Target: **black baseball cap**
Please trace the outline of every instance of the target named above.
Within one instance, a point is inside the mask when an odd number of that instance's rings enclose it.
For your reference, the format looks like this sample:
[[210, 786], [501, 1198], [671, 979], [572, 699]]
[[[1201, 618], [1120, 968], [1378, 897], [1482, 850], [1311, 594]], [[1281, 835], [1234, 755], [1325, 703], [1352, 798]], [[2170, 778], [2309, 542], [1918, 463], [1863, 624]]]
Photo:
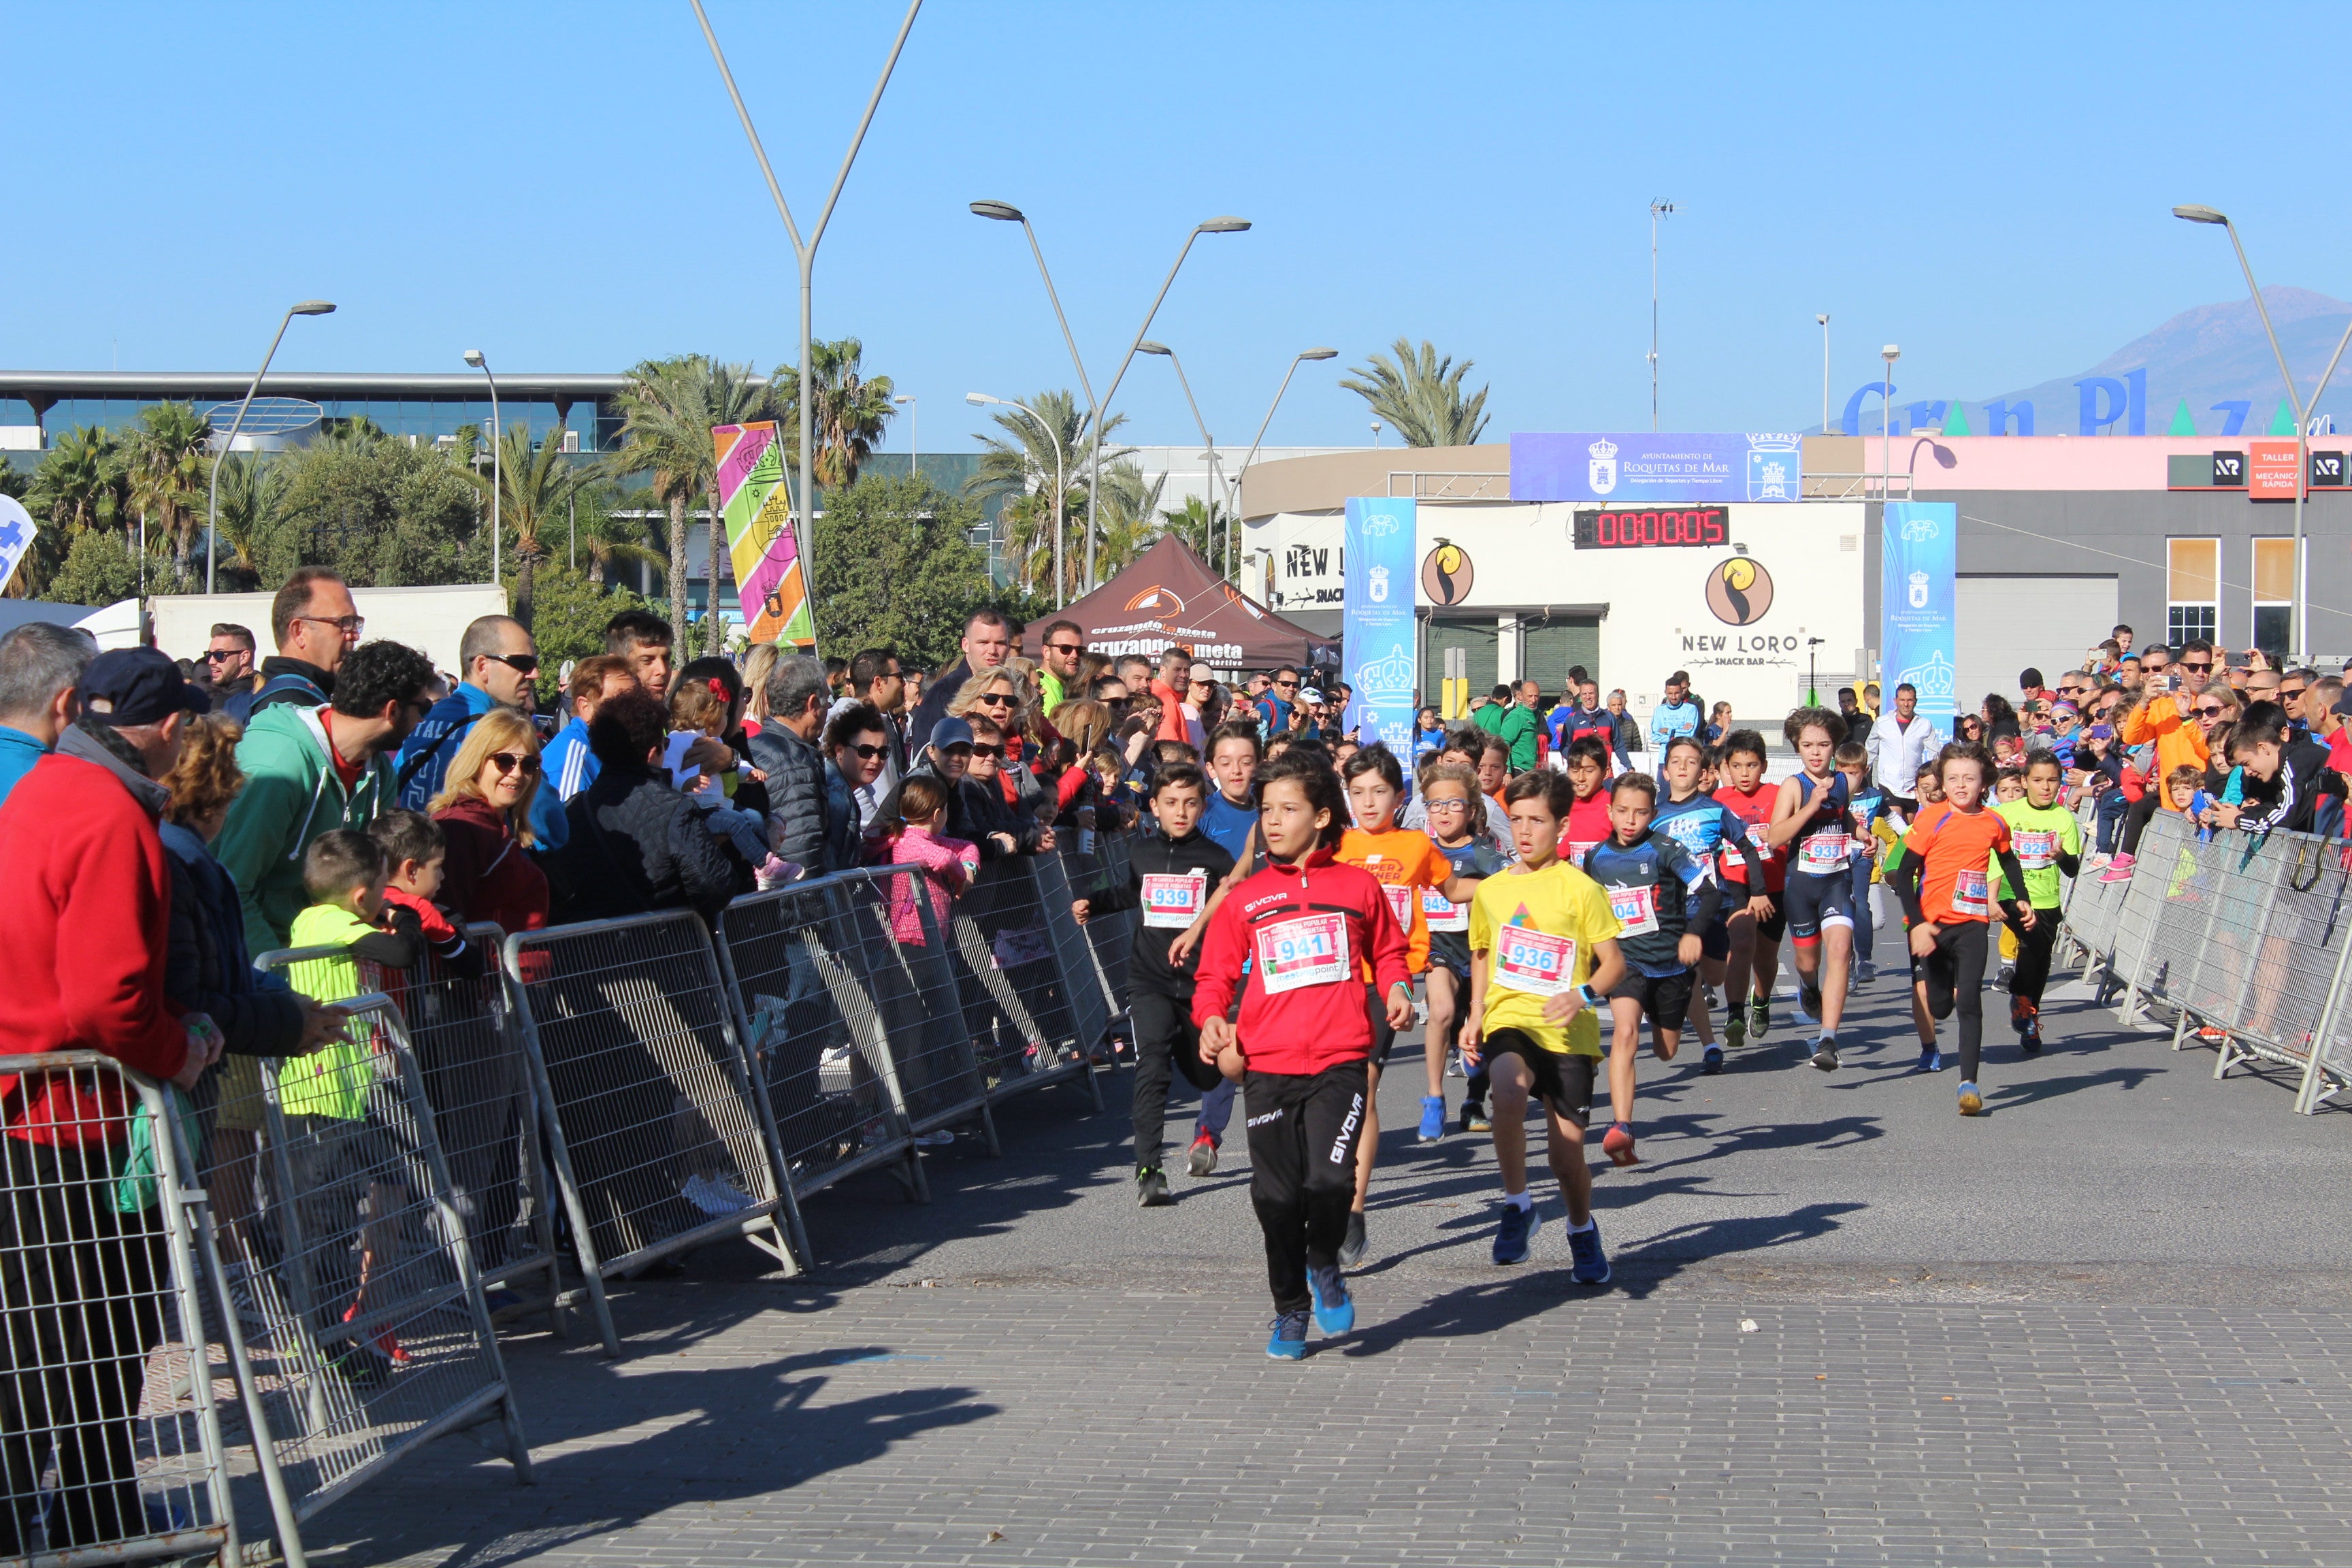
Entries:
[[173, 712], [203, 713], [212, 707], [207, 695], [184, 679], [174, 662], [159, 649], [144, 647], [102, 652], [89, 663], [79, 686], [85, 716], [113, 727], [132, 727], [160, 722]]

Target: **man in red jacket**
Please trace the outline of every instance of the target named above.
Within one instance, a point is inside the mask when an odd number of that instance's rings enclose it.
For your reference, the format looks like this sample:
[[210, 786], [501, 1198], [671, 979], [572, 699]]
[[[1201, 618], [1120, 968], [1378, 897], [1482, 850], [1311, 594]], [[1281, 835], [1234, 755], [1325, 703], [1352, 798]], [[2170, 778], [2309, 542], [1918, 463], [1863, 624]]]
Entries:
[[[47, 1531], [48, 1548], [105, 1544], [149, 1532], [137, 1482], [132, 1422], [148, 1354], [163, 1335], [159, 1294], [166, 1276], [160, 1211], [119, 1213], [115, 1168], [129, 1125], [120, 1081], [109, 1072], [0, 1075], [0, 1149], [6, 1160], [9, 1201], [0, 1206], [0, 1450], [7, 1502], [0, 1510], [0, 1556], [27, 1553], [43, 1471], [53, 1459], [58, 1470]], [[0, 892], [13, 914], [8, 982], [0, 987], [0, 1056], [94, 1050], [140, 1071], [191, 1087], [216, 1055], [220, 1036], [205, 1014], [180, 1015], [163, 994], [170, 875], [157, 825], [167, 794], [158, 781], [178, 757], [185, 716], [209, 703], [157, 649], [101, 653], [81, 680], [82, 715], [0, 805]]]

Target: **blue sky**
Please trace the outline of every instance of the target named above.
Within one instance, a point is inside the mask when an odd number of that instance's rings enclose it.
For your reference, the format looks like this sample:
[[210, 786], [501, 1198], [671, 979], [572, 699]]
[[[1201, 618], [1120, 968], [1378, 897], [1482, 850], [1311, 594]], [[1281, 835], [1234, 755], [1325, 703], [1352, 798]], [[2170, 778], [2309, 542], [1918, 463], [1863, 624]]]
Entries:
[[[864, 340], [866, 365], [920, 397], [923, 447], [969, 449], [968, 389], [1015, 397], [1075, 380], [1019, 230], [968, 216], [968, 200], [996, 196], [1029, 210], [1099, 389], [1192, 222], [1231, 212], [1256, 228], [1198, 244], [1152, 331], [1177, 348], [1220, 444], [1247, 443], [1292, 352], [1327, 342], [1344, 358], [1299, 372], [1268, 442], [1363, 443], [1370, 416], [1338, 374], [1402, 333], [1475, 361], [1499, 437], [1514, 429], [1641, 428], [1648, 422], [1648, 201], [1685, 203], [1663, 236], [1663, 421], [1668, 429], [1796, 428], [1820, 416], [1820, 310], [1832, 312], [1833, 401], [1875, 373], [1881, 342], [1903, 344], [1906, 392], [1976, 398], [2084, 368], [2181, 308], [2243, 294], [2226, 239], [2168, 216], [2174, 203], [2210, 203], [2238, 219], [2263, 279], [2352, 297], [2336, 160], [2342, 139], [2339, 12], [2277, 5], [2232, 21], [2190, 7], [996, 4], [928, 0], [819, 256], [816, 331]], [[281, 363], [326, 370], [455, 370], [468, 345], [517, 370], [604, 370], [687, 349], [772, 365], [797, 352], [794, 263], [685, 0], [572, 5], [35, 5], [11, 0], [5, 119], [11, 242], [0, 250], [0, 363], [26, 368], [210, 369], [249, 365], [286, 301], [321, 293], [342, 309], [290, 331]], [[812, 222], [902, 13], [897, 5], [706, 1], [799, 219]], [[1166, 363], [1139, 358], [1119, 396], [1132, 440], [1192, 440], [1192, 423]]]

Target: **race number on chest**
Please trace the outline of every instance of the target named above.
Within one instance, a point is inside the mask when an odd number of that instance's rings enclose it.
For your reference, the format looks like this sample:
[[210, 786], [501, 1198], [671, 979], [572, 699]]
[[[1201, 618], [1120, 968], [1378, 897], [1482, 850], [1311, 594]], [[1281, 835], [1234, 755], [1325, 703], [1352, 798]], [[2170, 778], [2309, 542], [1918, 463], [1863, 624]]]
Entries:
[[1255, 955], [1264, 992], [1276, 994], [1310, 986], [1339, 983], [1351, 977], [1346, 916], [1330, 912], [1318, 912], [1278, 921], [1260, 928], [1255, 934]]
[[1571, 987], [1576, 945], [1574, 940], [1521, 927], [1507, 926], [1496, 931], [1493, 982], [1505, 988], [1545, 997], [1560, 994]]
[[1197, 870], [1189, 874], [1146, 874], [1141, 879], [1141, 902], [1145, 927], [1181, 930], [1189, 928], [1201, 912], [1205, 900], [1206, 871]]

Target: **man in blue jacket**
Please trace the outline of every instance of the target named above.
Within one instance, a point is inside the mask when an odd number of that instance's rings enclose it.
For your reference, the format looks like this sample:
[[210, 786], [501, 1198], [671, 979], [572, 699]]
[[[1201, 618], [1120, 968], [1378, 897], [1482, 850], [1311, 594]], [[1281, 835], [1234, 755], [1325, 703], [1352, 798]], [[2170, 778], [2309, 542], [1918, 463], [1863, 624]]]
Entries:
[[0, 638], [0, 801], [4, 801], [16, 784], [55, 745], [59, 735], [73, 721], [78, 691], [85, 668], [97, 653], [94, 638], [79, 628], [38, 622], [23, 625]]
[[[460, 643], [461, 684], [434, 706], [411, 732], [400, 753], [398, 804], [423, 812], [445, 786], [446, 772], [475, 721], [497, 706], [528, 715], [533, 711], [538, 659], [531, 634], [511, 616], [495, 615], [478, 617], [467, 627]], [[561, 847], [568, 831], [562, 801], [553, 788], [542, 787], [533, 800], [531, 826], [540, 848]]]

